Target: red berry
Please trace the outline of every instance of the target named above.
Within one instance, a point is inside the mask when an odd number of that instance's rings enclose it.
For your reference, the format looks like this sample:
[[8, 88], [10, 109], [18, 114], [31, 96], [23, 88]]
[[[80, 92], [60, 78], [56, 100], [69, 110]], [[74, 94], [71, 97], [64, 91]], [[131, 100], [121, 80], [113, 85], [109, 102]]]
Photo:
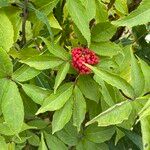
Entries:
[[99, 60], [99, 58], [94, 52], [87, 48], [79, 47], [75, 48], [73, 48], [72, 51], [72, 66], [81, 74], [87, 74], [91, 73], [91, 70], [86, 66], [83, 64], [86, 63], [91, 65], [95, 65], [98, 64]]

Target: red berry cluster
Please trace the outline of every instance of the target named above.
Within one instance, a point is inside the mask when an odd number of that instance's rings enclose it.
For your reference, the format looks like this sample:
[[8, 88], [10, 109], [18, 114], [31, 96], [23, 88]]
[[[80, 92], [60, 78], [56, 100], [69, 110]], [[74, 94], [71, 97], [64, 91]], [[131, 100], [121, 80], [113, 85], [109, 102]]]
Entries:
[[94, 65], [98, 64], [99, 60], [98, 56], [96, 56], [96, 54], [92, 51], [90, 49], [81, 47], [76, 47], [78, 48], [73, 48], [72, 51], [72, 66], [81, 74], [87, 74], [91, 73], [90, 67], [89, 69], [84, 63], [91, 64], [89, 65]]

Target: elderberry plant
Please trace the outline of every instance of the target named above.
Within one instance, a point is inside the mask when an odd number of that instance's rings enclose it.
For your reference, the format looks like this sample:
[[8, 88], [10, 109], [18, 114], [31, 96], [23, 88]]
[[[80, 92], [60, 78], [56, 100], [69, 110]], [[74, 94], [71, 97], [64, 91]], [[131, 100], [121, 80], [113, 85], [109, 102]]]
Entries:
[[150, 63], [150, 0], [0, 0], [0, 150], [104, 150], [150, 150]]

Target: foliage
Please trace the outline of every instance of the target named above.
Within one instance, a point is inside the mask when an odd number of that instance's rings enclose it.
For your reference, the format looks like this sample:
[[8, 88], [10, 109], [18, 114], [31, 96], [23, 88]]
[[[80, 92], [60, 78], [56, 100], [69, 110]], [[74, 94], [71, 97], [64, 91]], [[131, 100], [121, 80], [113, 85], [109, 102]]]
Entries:
[[[145, 36], [150, 34], [150, 4], [149, 0], [109, 0], [0, 0], [0, 103], [0, 150], [20, 150], [24, 149], [43, 150], [65, 150], [69, 149], [84, 150], [118, 150], [122, 149], [125, 150], [131, 149], [136, 150], [150, 150], [150, 84], [150, 43], [145, 42]], [[87, 61], [78, 62], [77, 68], [88, 68], [88, 74], [80, 74], [72, 64], [72, 49], [77, 48], [77, 53], [85, 49], [92, 58]], [[94, 62], [96, 57], [99, 61]], [[79, 59], [75, 55], [74, 59]], [[82, 61], [83, 56], [79, 57]], [[76, 60], [74, 60], [74, 65], [76, 64]]]

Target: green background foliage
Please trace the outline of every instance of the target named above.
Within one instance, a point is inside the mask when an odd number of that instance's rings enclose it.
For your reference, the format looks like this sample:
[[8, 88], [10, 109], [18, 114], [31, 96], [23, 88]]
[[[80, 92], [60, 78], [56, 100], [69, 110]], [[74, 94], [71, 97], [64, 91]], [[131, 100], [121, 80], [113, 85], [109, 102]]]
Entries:
[[[92, 150], [130, 150], [150, 150], [150, 65], [150, 43], [146, 42], [145, 38], [150, 32], [150, 0], [0, 0], [0, 150]], [[92, 70], [91, 74], [83, 75], [74, 70], [71, 64], [71, 49], [75, 47], [88, 47], [99, 56], [100, 62], [95, 66], [84, 64]]]

